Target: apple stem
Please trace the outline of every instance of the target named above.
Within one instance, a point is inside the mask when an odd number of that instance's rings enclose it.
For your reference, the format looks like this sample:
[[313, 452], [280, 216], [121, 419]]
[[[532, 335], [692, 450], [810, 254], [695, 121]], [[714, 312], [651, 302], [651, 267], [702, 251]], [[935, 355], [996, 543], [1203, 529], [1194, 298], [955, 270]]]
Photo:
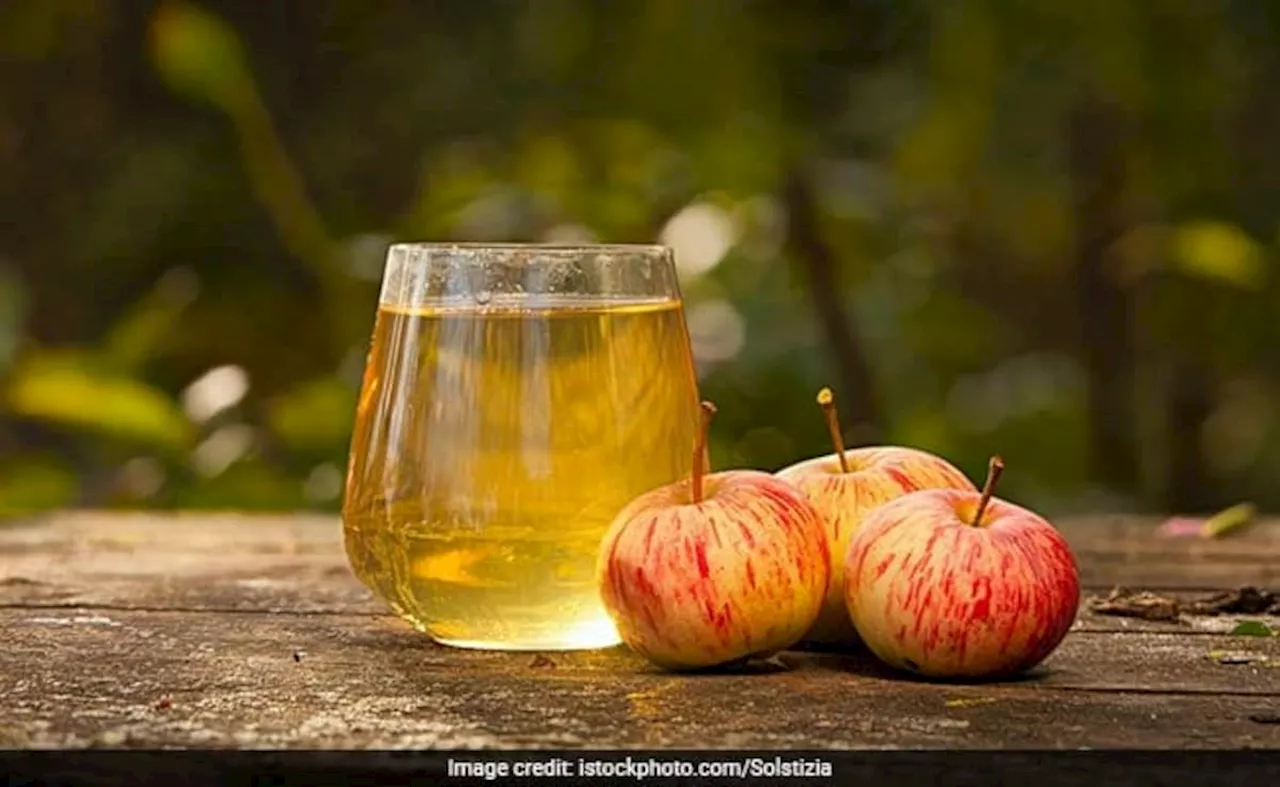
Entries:
[[709, 461], [707, 452], [708, 434], [711, 421], [717, 410], [715, 405], [709, 401], [701, 401], [701, 421], [693, 452], [693, 463], [691, 481], [691, 491], [693, 503], [700, 503], [703, 498], [703, 476]]
[[992, 456], [989, 462], [988, 472], [977, 508], [973, 517], [972, 526], [980, 526], [983, 515], [994, 493], [996, 485], [1005, 466], [1000, 456]]
[[838, 416], [832, 391], [829, 387], [824, 387], [817, 393], [817, 402], [823, 410], [830, 435], [839, 463], [842, 472], [850, 472], [845, 452], [845, 447], [841, 433]]

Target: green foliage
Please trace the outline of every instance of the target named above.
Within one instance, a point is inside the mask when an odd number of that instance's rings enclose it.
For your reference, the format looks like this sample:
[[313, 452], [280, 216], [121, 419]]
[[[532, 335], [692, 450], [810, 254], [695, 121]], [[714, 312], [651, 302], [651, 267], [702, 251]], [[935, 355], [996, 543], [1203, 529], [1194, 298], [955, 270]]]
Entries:
[[197, 294], [189, 271], [177, 270], [163, 278], [154, 289], [129, 307], [117, 320], [105, 337], [104, 357], [113, 368], [126, 372], [135, 373], [145, 368], [145, 363], [157, 355], [171, 332], [180, 328], [184, 311]]
[[356, 392], [346, 383], [331, 376], [304, 383], [275, 400], [268, 411], [267, 423], [277, 438], [290, 450], [306, 454], [339, 455], [347, 449], [356, 405]]
[[1255, 620], [1246, 620], [1239, 623], [1229, 632], [1231, 636], [1240, 636], [1263, 637], [1280, 636], [1280, 632], [1275, 631], [1266, 622]]
[[196, 4], [179, 0], [165, 0], [156, 12], [150, 31], [151, 56], [158, 72], [170, 87], [193, 98], [226, 108], [242, 101], [252, 82], [245, 52], [236, 31], [219, 17]]
[[57, 457], [45, 455], [27, 455], [18, 460], [6, 462], [0, 466], [0, 518], [24, 516], [69, 505], [75, 500], [78, 488], [76, 473]]
[[[307, 482], [344, 464], [385, 243], [408, 239], [653, 241], [687, 205], [712, 205], [730, 219], [723, 257], [680, 281], [697, 335], [702, 393], [721, 405], [711, 440], [715, 464], [774, 468], [830, 449], [813, 394], [822, 384], [868, 391], [883, 438], [944, 453], [977, 479], [992, 452], [1007, 458], [1006, 494], [1050, 513], [1100, 506], [1221, 508], [1233, 499], [1279, 506], [1280, 422], [1276, 213], [1280, 205], [1275, 23], [1258, 3], [947, 2], [758, 4], [552, 0], [504, 10], [487, 4], [293, 4], [287, 14], [228, 0], [164, 0], [151, 12], [98, 1], [15, 0], [0, 6], [0, 52], [24, 66], [0, 77], [0, 209], [18, 231], [0, 241], [0, 514], [74, 503], [282, 509], [336, 505]], [[188, 386], [212, 367], [236, 365], [250, 381], [244, 397], [205, 418], [183, 406]], [[1133, 437], [1141, 479], [1108, 477], [1099, 435]], [[1132, 416], [1098, 403], [1121, 369], [1133, 369]], [[1098, 319], [1133, 330], [1109, 346], [1080, 339]], [[1172, 479], [1171, 445], [1193, 454], [1191, 479]], [[833, 330], [862, 352], [865, 368], [833, 351]], [[811, 186], [813, 206], [797, 205], [791, 185]], [[811, 284], [824, 265], [833, 284]]]
[[1189, 275], [1250, 290], [1258, 290], [1264, 285], [1266, 274], [1264, 253], [1259, 243], [1234, 224], [1215, 221], [1199, 221], [1185, 224], [1175, 229], [1170, 242], [1172, 259]]
[[14, 415], [87, 432], [152, 448], [175, 452], [190, 446], [194, 432], [182, 411], [168, 395], [151, 385], [107, 370], [91, 356], [70, 351], [44, 351], [28, 354], [14, 369], [4, 392], [7, 409]]
[[305, 497], [302, 481], [278, 466], [259, 460], [250, 459], [233, 465], [213, 478], [183, 488], [170, 499], [172, 507], [209, 510], [228, 509], [271, 511], [291, 511], [310, 507], [311, 503]]

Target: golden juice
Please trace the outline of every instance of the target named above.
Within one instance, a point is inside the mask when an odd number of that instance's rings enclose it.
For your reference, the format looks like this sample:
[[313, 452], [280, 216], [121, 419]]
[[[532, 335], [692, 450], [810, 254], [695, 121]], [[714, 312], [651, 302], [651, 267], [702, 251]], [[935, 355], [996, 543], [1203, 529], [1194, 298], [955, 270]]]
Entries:
[[697, 391], [682, 308], [678, 300], [539, 299], [535, 302], [495, 297], [486, 304], [398, 310], [384, 306], [378, 314], [358, 412], [343, 514], [346, 546], [355, 574], [403, 617], [439, 641], [458, 646], [503, 649], [558, 649], [604, 647], [619, 641], [599, 599], [594, 575], [599, 544], [614, 515], [636, 495], [688, 475], [697, 416]]

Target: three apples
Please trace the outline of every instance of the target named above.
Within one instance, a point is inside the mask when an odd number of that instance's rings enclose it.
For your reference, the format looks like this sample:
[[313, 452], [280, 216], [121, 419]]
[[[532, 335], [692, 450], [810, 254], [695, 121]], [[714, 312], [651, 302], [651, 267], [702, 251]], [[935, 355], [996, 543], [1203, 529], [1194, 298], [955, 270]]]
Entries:
[[1044, 517], [993, 495], [1003, 464], [994, 457], [982, 492], [951, 463], [931, 453], [907, 447], [844, 447], [831, 391], [818, 393], [835, 448], [832, 454], [802, 461], [773, 474], [749, 469], [707, 473], [706, 435], [715, 407], [706, 402], [690, 478], [640, 496], [617, 515], [602, 541], [597, 575], [602, 599], [624, 642], [656, 665], [671, 670], [697, 670], [765, 657], [803, 643], [843, 649], [863, 645], [888, 665], [929, 678], [995, 678], [1024, 671], [1043, 661], [1061, 642], [1075, 619], [1079, 597], [1078, 567], [1065, 540]]

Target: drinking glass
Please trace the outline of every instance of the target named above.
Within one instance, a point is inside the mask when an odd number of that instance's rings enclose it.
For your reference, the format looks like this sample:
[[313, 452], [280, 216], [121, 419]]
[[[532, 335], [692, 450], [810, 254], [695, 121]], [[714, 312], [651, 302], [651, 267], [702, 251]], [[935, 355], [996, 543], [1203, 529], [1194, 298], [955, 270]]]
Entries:
[[641, 493], [688, 476], [699, 413], [697, 383], [672, 253], [665, 247], [640, 245], [412, 244], [390, 246], [357, 412], [342, 514], [347, 554], [355, 574], [399, 615], [439, 642], [453, 646], [507, 650], [564, 650], [612, 646], [620, 640], [599, 599], [595, 578], [597, 552], [606, 528], [624, 505]]

